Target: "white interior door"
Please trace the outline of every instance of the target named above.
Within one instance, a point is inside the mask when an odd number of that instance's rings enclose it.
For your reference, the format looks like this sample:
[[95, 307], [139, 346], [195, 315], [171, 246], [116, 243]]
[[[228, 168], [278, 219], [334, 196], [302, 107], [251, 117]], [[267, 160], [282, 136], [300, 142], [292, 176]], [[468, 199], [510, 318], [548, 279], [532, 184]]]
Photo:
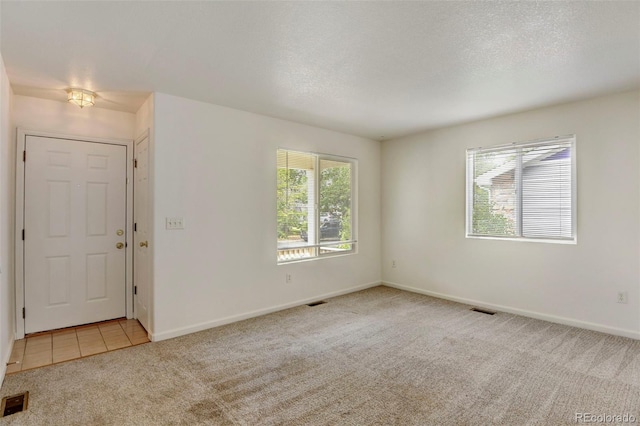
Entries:
[[126, 146], [33, 136], [27, 136], [25, 144], [24, 233], [25, 333], [30, 333], [117, 318], [126, 316], [125, 290], [126, 286]]
[[148, 198], [149, 187], [148, 182], [149, 166], [149, 155], [148, 150], [149, 140], [148, 136], [137, 142], [135, 146], [135, 157], [136, 165], [134, 169], [134, 247], [135, 251], [134, 262], [134, 300], [136, 316], [139, 321], [146, 330], [150, 330], [149, 325], [149, 315], [148, 308], [150, 300], [149, 283], [149, 249], [148, 245], [149, 236], [148, 227], [149, 223], [148, 212]]

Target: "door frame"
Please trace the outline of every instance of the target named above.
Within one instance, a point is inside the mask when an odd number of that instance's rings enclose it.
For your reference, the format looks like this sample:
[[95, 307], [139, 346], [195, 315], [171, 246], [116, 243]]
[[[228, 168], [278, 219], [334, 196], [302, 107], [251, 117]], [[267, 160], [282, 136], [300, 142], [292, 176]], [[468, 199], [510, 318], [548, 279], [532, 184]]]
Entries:
[[16, 339], [22, 339], [25, 335], [25, 320], [22, 315], [25, 304], [25, 293], [24, 270], [25, 266], [24, 251], [24, 242], [22, 238], [22, 231], [24, 227], [25, 172], [25, 163], [23, 159], [27, 137], [32, 136], [85, 142], [126, 146], [126, 228], [125, 265], [126, 273], [125, 302], [127, 318], [133, 318], [133, 246], [128, 247], [128, 243], [133, 241], [133, 140], [109, 138], [100, 138], [72, 135], [18, 128], [16, 144], [16, 177], [15, 210], [15, 299]]
[[[132, 169], [131, 180], [133, 183], [132, 193], [133, 191], [132, 206], [133, 212], [131, 218], [132, 222], [135, 222], [135, 213], [136, 183], [135, 179], [136, 170], [135, 165], [137, 160], [136, 151], [137, 144], [147, 138], [149, 149], [151, 144], [151, 131], [147, 127], [138, 137], [133, 140], [132, 148], [132, 152], [134, 168]], [[152, 328], [152, 309], [150, 305], [153, 297], [151, 281], [151, 264], [153, 245], [147, 246], [149, 262], [147, 266], [147, 286], [146, 290], [149, 298], [147, 308], [147, 318], [144, 319], [144, 323], [149, 329], [144, 328], [148, 335], [150, 341], [153, 341], [150, 331]], [[152, 239], [151, 238], [153, 226], [152, 215], [149, 208], [151, 204], [150, 200], [152, 195], [150, 183], [150, 169], [149, 165], [151, 160], [148, 149], [147, 154], [148, 155], [147, 162], [148, 167], [147, 184], [147, 215], [146, 219], [149, 230], [148, 240]], [[132, 263], [133, 271], [135, 274], [136, 262], [136, 235], [133, 231], [131, 234], [132, 250]], [[139, 320], [140, 313], [135, 309], [136, 303], [136, 292], [133, 291], [132, 301], [134, 318]], [[132, 288], [135, 289], [138, 284], [135, 280], [134, 274]]]

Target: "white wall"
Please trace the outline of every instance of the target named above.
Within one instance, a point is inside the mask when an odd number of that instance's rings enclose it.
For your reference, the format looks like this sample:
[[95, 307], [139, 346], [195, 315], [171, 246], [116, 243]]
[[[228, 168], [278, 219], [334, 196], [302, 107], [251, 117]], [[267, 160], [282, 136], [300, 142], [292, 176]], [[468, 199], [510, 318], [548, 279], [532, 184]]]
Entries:
[[136, 115], [131, 113], [115, 111], [96, 107], [81, 109], [75, 105], [65, 102], [15, 95], [13, 103], [13, 114], [15, 126], [30, 130], [47, 131], [74, 136], [80, 136], [100, 138], [127, 139], [133, 139], [136, 125]]
[[15, 326], [13, 249], [14, 191], [15, 186], [14, 182], [15, 136], [14, 128], [11, 122], [11, 114], [12, 92], [1, 55], [0, 58], [0, 385], [2, 384], [13, 343]]
[[[379, 142], [182, 98], [155, 93], [154, 201], [155, 223], [154, 256], [154, 340], [164, 339], [302, 302], [380, 283], [380, 146]], [[276, 151], [278, 147], [348, 156], [358, 158], [359, 254], [277, 266], [276, 261]], [[187, 225], [185, 231], [165, 230], [165, 217], [183, 216]], [[285, 273], [292, 273], [293, 283], [285, 284]]]
[[[640, 92], [633, 91], [438, 130], [382, 143], [383, 207], [383, 281], [400, 287], [565, 323], [640, 338], [640, 231], [640, 188], [638, 174], [640, 167]], [[578, 244], [573, 245], [470, 239], [465, 239], [465, 150], [472, 147], [487, 146], [573, 133], [577, 134]], [[617, 291], [628, 291], [629, 304], [616, 304]], [[396, 259], [397, 267], [391, 268], [391, 260]]]

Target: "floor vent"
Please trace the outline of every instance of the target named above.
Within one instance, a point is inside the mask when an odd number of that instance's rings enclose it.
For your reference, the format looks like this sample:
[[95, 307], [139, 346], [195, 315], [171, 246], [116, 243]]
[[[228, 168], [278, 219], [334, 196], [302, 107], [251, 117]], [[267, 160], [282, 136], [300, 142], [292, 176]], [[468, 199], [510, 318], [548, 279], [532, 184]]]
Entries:
[[322, 301], [317, 301], [319, 302], [314, 302], [307, 305], [307, 306], [312, 307], [327, 303], [328, 302]]
[[19, 412], [25, 411], [27, 408], [29, 391], [23, 393], [11, 396], [4, 397], [1, 404], [0, 409], [2, 413], [2, 417], [8, 416], [13, 414]]
[[472, 308], [471, 307], [471, 311], [473, 311], [489, 315], [494, 315], [495, 313], [496, 312], [486, 310], [479, 308], [474, 308], [476, 307]]

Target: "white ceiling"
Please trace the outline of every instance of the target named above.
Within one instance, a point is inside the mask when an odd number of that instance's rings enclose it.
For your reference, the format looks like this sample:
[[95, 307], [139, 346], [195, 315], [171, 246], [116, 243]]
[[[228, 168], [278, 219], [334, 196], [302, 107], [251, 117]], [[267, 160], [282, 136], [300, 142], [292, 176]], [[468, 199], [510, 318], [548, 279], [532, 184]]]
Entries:
[[65, 87], [80, 86], [100, 93], [99, 106], [135, 112], [148, 92], [157, 91], [377, 139], [387, 139], [423, 130], [596, 95], [640, 87], [640, 2], [192, 2], [1, 2], [1, 50], [14, 92], [63, 100]]

